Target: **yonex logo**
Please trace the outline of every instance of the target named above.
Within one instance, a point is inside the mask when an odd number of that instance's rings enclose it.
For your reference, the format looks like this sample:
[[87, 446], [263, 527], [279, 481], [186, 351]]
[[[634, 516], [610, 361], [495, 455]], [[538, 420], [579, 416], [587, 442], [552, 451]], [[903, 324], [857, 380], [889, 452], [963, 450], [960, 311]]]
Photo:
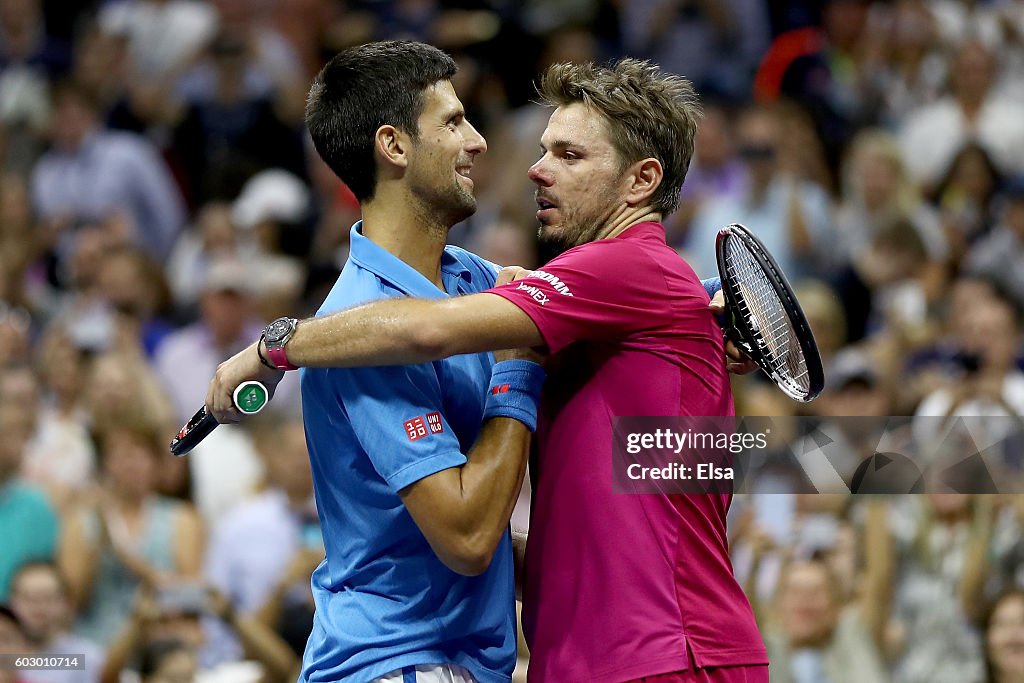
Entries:
[[525, 291], [536, 301], [541, 305], [545, 305], [549, 300], [547, 296], [540, 288], [523, 284], [520, 284], [517, 289]]
[[490, 394], [495, 395], [504, 393], [508, 393], [510, 389], [510, 385], [507, 383], [505, 384], [498, 385], [491, 387]]

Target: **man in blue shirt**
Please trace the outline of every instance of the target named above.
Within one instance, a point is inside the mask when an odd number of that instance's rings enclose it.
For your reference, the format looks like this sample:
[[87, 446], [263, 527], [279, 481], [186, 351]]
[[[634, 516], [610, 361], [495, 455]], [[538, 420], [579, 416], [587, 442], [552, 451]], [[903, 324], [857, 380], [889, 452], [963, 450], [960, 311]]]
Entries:
[[[327, 557], [312, 576], [316, 612], [303, 663], [301, 681], [477, 681], [487, 683], [509, 682], [516, 656], [513, 563], [508, 521], [521, 486], [543, 369], [522, 359], [495, 364], [491, 353], [478, 353], [412, 366], [304, 370], [301, 376], [303, 414]], [[471, 170], [475, 157], [486, 150], [486, 142], [467, 120], [449, 80], [457, 66], [444, 52], [420, 43], [388, 42], [356, 47], [333, 58], [312, 84], [306, 120], [318, 152], [360, 199], [363, 219], [352, 228], [350, 257], [318, 316], [378, 299], [400, 297], [441, 298], [486, 290], [495, 284], [497, 267], [461, 249], [445, 246], [448, 229], [476, 211]], [[273, 353], [270, 326], [266, 333], [268, 362], [280, 363]], [[487, 393], [488, 382], [496, 383], [497, 393]]]

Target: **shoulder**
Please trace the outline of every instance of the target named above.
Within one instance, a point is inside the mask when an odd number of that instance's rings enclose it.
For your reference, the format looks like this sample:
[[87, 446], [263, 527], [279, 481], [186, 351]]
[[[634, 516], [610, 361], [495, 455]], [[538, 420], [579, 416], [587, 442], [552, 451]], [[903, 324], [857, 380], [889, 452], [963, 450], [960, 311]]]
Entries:
[[35, 486], [20, 480], [16, 480], [10, 486], [7, 494], [16, 508], [33, 514], [53, 516], [54, 510], [47, 497], [43, 491]]
[[381, 299], [394, 297], [402, 294], [382, 280], [378, 275], [350, 257], [337, 280], [318, 311], [316, 315], [325, 315]]
[[497, 264], [493, 263], [463, 248], [452, 245], [445, 246], [445, 252], [470, 271], [474, 278], [480, 277], [483, 285], [479, 290], [487, 289], [493, 286], [498, 272], [502, 268]]
[[101, 132], [100, 137], [97, 141], [96, 147], [101, 150], [103, 155], [112, 161], [133, 161], [149, 163], [155, 161], [157, 157], [157, 150], [148, 140], [137, 134], [126, 131]]
[[[645, 287], [644, 283], [654, 283], [659, 287], [666, 287], [666, 277], [685, 274], [685, 260], [673, 249], [653, 235], [646, 235], [622, 239], [617, 238], [597, 241], [576, 247], [557, 257], [535, 272], [534, 276], [550, 278], [556, 276], [569, 283], [600, 278], [607, 282], [614, 282], [617, 287]], [[699, 284], [694, 275], [694, 283]]]

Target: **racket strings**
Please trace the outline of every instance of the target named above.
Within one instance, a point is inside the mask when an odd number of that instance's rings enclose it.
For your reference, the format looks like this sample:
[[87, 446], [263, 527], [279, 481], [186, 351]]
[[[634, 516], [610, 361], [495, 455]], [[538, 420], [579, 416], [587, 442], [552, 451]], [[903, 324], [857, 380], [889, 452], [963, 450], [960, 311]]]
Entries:
[[739, 290], [737, 298], [739, 312], [753, 329], [758, 340], [769, 372], [801, 392], [809, 391], [811, 382], [807, 362], [782, 301], [755, 257], [741, 240], [731, 239], [725, 243], [725, 266], [730, 276], [737, 284]]

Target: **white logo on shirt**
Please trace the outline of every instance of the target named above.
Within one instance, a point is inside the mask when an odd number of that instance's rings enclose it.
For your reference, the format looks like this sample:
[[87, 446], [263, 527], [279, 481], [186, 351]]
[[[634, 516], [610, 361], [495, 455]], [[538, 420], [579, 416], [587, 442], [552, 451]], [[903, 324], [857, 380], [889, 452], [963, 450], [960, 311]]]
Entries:
[[549, 282], [556, 291], [563, 295], [572, 297], [573, 295], [569, 287], [556, 276], [541, 270], [535, 270], [529, 277], [536, 277]]
[[530, 296], [542, 306], [546, 304], [549, 300], [547, 296], [537, 287], [529, 286], [521, 283], [517, 288], [519, 290], [523, 290], [530, 294]]

